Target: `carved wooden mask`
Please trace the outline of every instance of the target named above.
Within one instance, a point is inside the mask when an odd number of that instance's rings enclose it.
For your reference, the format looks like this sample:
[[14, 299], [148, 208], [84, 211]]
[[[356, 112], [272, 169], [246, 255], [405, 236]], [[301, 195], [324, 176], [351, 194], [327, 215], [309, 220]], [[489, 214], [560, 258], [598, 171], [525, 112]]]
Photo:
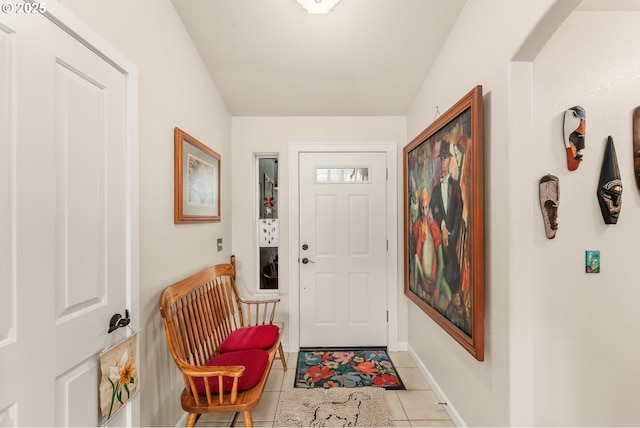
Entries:
[[576, 170], [582, 160], [583, 155], [579, 152], [585, 148], [586, 120], [586, 112], [581, 106], [575, 106], [565, 112], [564, 121], [564, 141], [567, 159], [567, 164], [570, 171]]
[[540, 205], [542, 212], [546, 236], [549, 240], [555, 238], [556, 232], [558, 228], [558, 217], [559, 195], [559, 179], [555, 175], [547, 174], [540, 179], [539, 186]]
[[597, 192], [597, 196], [605, 224], [616, 224], [621, 210], [622, 196], [622, 185], [613, 138], [609, 136], [607, 142], [604, 155]]

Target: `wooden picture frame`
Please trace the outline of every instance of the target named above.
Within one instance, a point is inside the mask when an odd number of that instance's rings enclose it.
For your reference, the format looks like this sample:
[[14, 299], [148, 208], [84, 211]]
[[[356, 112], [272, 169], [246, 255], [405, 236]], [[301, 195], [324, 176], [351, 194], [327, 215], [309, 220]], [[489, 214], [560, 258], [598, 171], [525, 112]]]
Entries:
[[483, 121], [482, 86], [476, 86], [407, 145], [403, 150], [404, 204], [404, 294], [428, 315], [479, 361], [484, 361], [484, 227], [483, 176]]
[[174, 224], [220, 222], [220, 180], [221, 158], [219, 154], [182, 130], [176, 127], [174, 133]]

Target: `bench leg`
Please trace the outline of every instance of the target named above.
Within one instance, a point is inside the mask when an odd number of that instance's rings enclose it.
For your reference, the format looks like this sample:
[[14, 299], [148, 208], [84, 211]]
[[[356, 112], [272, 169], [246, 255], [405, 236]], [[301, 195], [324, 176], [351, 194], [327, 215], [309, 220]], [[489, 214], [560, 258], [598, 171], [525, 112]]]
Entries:
[[280, 358], [284, 371], [287, 371], [287, 365], [285, 356], [282, 345], [280, 342], [279, 347], [279, 352]]
[[194, 427], [200, 416], [200, 414], [193, 413], [189, 413], [185, 427]]
[[243, 412], [244, 422], [244, 426], [247, 427], [253, 427], [253, 422], [252, 418], [251, 411], [245, 411]]

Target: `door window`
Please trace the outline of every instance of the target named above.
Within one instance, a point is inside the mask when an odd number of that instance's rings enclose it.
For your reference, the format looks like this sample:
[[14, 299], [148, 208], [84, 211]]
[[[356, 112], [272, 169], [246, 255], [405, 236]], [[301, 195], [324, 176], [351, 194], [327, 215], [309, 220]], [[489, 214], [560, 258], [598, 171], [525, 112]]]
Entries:
[[369, 183], [369, 167], [344, 167], [340, 168], [324, 167], [317, 167], [315, 170], [315, 183], [329, 183], [333, 184], [340, 183], [352, 183], [356, 182]]

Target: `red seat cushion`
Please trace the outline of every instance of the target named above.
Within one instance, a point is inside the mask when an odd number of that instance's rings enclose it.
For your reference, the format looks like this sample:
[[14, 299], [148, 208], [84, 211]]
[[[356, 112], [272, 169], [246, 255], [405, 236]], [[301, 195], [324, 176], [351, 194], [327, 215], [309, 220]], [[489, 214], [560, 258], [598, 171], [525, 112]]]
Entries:
[[270, 349], [278, 339], [279, 331], [279, 326], [270, 324], [264, 325], [240, 328], [232, 332], [223, 342], [220, 347], [220, 352], [222, 353], [252, 349]]
[[[243, 375], [238, 380], [238, 390], [245, 390], [250, 388], [257, 384], [261, 378], [267, 366], [269, 358], [268, 352], [258, 349], [254, 349], [242, 351], [232, 352], [219, 355], [206, 362], [206, 366], [244, 366], [246, 369]], [[233, 377], [223, 376], [223, 391], [227, 392], [231, 391], [233, 384]], [[206, 393], [205, 386], [203, 378], [196, 378], [194, 381], [196, 388], [199, 393]], [[218, 376], [208, 378], [211, 392], [218, 392]]]

